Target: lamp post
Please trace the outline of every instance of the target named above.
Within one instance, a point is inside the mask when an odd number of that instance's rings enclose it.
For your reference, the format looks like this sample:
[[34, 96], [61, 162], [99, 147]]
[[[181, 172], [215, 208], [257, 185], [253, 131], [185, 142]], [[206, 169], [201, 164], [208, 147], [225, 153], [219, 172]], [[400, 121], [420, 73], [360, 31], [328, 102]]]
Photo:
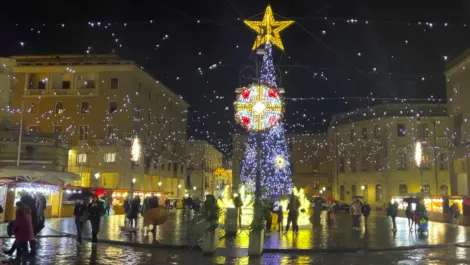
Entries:
[[197, 188], [195, 185], [193, 188], [193, 196], [194, 198], [196, 194], [196, 190]]
[[158, 191], [161, 191], [161, 188], [162, 182], [159, 181], [158, 184]]
[[363, 195], [363, 199], [365, 199], [364, 196], [365, 189], [365, 185], [362, 185], [361, 188], [363, 192], [362, 197]]
[[134, 191], [134, 185], [136, 180], [133, 176], [133, 172], [135, 165], [139, 162], [141, 154], [141, 144], [140, 140], [137, 135], [132, 139], [131, 152], [131, 170], [130, 174], [131, 176], [130, 191], [130, 195], [129, 197], [131, 201], [133, 199]]
[[418, 165], [420, 176], [420, 193], [423, 193], [423, 177], [422, 158], [422, 146], [421, 142], [417, 141], [415, 145], [415, 152], [414, 157], [417, 167]]

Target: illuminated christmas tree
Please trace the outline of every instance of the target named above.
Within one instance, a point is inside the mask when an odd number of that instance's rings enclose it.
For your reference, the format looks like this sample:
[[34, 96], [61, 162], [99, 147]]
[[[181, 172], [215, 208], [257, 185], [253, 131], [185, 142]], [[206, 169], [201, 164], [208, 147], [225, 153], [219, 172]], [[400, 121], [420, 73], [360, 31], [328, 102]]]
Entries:
[[[292, 183], [288, 149], [285, 137], [285, 132], [282, 123], [267, 132], [263, 134], [262, 140], [261, 165], [262, 169], [261, 176], [261, 181], [264, 192], [264, 196], [277, 195], [286, 195], [292, 193]], [[257, 164], [256, 141], [256, 135], [250, 134], [247, 139], [245, 152], [241, 167], [241, 177], [242, 183], [248, 186], [255, 181]], [[273, 88], [277, 87], [275, 72], [272, 55], [272, 45], [269, 43], [265, 45], [265, 53], [263, 57], [260, 80], [261, 83]]]

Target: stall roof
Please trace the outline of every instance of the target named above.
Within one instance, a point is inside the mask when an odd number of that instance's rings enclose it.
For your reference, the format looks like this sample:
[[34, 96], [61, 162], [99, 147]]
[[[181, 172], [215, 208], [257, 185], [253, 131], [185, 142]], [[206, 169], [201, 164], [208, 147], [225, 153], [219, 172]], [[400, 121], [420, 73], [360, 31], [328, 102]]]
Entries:
[[75, 173], [58, 171], [53, 170], [45, 168], [35, 165], [31, 165], [27, 166], [17, 166], [19, 167], [12, 166], [0, 168], [0, 179], [4, 180], [9, 179], [14, 181], [18, 179], [22, 179], [23, 181], [34, 182], [38, 181], [43, 182], [49, 183], [55, 185], [66, 185], [74, 181], [79, 180], [79, 175]]

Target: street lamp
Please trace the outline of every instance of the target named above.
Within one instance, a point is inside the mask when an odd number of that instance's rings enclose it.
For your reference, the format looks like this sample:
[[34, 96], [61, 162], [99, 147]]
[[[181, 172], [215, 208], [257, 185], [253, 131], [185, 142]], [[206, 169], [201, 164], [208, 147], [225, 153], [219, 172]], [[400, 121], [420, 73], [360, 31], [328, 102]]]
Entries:
[[94, 175], [95, 179], [98, 179], [100, 177], [100, 173], [95, 173]]
[[141, 143], [139, 138], [137, 137], [139, 136], [135, 136], [132, 140], [131, 149], [131, 175], [130, 198], [131, 199], [133, 199], [134, 188], [135, 178], [133, 178], [133, 170], [135, 165], [139, 162], [141, 154]]
[[422, 194], [423, 190], [423, 177], [422, 158], [422, 146], [421, 142], [416, 142], [415, 147], [415, 152], [414, 157], [417, 167], [418, 165], [420, 176], [420, 191]]
[[365, 187], [366, 189], [365, 185], [362, 185], [361, 188], [363, 192], [363, 198], [366, 199], [364, 197]]

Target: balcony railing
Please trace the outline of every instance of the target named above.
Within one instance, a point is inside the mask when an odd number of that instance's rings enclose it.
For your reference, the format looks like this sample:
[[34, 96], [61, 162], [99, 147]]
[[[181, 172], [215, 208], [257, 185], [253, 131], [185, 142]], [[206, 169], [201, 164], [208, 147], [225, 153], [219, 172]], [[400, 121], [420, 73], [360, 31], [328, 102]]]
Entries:
[[78, 91], [79, 94], [82, 95], [97, 95], [98, 93], [97, 89], [93, 88], [79, 88]]
[[52, 89], [52, 94], [59, 95], [67, 95], [72, 94], [72, 90], [70, 89], [66, 89], [58, 88], [56, 89]]
[[27, 89], [26, 91], [26, 95], [43, 95], [47, 94], [47, 90], [45, 89]]

